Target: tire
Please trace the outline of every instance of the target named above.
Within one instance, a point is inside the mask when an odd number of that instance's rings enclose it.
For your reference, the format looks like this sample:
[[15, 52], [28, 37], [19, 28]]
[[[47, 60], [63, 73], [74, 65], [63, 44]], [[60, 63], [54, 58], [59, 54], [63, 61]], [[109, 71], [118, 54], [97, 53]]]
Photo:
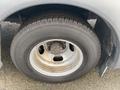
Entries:
[[[22, 28], [14, 38], [11, 45], [11, 57], [13, 62], [17, 68], [25, 74], [35, 79], [40, 80], [47, 82], [64, 82], [73, 80], [78, 78], [89, 71], [97, 65], [99, 61], [101, 53], [101, 49], [99, 41], [97, 37], [93, 31], [88, 27], [87, 26], [82, 24], [80, 21], [78, 23], [77, 21], [73, 19], [61, 18], [56, 18], [52, 17], [54, 18], [46, 18], [33, 22]], [[31, 64], [30, 61], [30, 54], [34, 46], [41, 42], [43, 42], [46, 40], [50, 40], [53, 39], [59, 39], [68, 41], [74, 44], [79, 47], [83, 54], [83, 59], [82, 63], [78, 69], [71, 73], [65, 75], [57, 76], [53, 76], [47, 75], [37, 71]]]

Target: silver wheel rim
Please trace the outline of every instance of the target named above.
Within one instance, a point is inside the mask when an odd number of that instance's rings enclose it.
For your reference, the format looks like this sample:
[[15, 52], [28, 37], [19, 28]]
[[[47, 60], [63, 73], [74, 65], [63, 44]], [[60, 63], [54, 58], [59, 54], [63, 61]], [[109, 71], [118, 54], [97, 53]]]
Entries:
[[33, 69], [34, 69], [38, 72], [44, 75], [51, 76], [63, 76], [68, 75], [74, 72], [80, 68], [83, 62], [83, 53], [81, 49], [75, 44], [67, 40], [57, 39], [52, 39], [48, 40], [41, 42], [32, 48], [32, 49], [29, 56], [30, 63]]

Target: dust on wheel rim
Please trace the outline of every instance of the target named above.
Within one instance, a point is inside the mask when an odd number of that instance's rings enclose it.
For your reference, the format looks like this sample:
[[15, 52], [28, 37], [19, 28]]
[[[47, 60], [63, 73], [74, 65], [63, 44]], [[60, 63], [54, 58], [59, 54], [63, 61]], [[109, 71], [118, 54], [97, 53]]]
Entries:
[[42, 42], [39, 43], [33, 47], [31, 51], [29, 56], [30, 64], [34, 70], [35, 69], [38, 72], [44, 75], [49, 76], [65, 76], [70, 74], [74, 72], [80, 68], [83, 62], [83, 58], [84, 59], [82, 50], [75, 44], [67, 40], [59, 39], [49, 39], [51, 40], [46, 40]]

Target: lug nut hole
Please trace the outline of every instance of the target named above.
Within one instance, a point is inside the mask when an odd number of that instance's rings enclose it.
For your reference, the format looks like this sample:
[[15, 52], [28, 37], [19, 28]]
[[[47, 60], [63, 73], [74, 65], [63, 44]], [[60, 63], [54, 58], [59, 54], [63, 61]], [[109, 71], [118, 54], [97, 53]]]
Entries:
[[53, 59], [53, 61], [63, 61], [63, 57], [61, 56], [55, 56]]
[[74, 51], [74, 46], [71, 44], [69, 44], [69, 47], [72, 52]]
[[42, 54], [44, 53], [44, 46], [42, 44], [39, 48], [39, 53]]

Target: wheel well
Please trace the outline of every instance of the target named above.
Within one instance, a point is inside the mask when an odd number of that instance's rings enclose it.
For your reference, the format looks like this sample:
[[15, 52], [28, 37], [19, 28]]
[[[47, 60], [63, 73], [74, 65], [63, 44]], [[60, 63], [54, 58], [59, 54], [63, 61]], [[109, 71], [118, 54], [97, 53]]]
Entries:
[[33, 16], [35, 16], [43, 13], [46, 12], [53, 11], [51, 12], [56, 11], [65, 12], [76, 15], [77, 16], [79, 16], [84, 19], [87, 19], [89, 14], [89, 11], [81, 8], [71, 6], [67, 5], [53, 4], [45, 4], [47, 5], [43, 5], [35, 6], [21, 10], [9, 16], [6, 20], [9, 20], [19, 22], [22, 20], [23, 21]]
[[[98, 15], [90, 11], [83, 8], [76, 7], [74, 6], [58, 4], [47, 4], [45, 5], [40, 5], [31, 7], [21, 10], [17, 12], [16, 12], [5, 19], [5, 21], [8, 21], [17, 23], [21, 24], [25, 21], [29, 19], [29, 18], [40, 14], [45, 12], [54, 11], [58, 11], [67, 12], [71, 14], [71, 15], [75, 15], [80, 17], [84, 20], [85, 20], [93, 27], [93, 31], [95, 32], [99, 39], [101, 43], [102, 51], [101, 59], [99, 64], [101, 65], [102, 64], [111, 56], [113, 58], [111, 62], [112, 64], [115, 59], [116, 61], [116, 56], [118, 44], [118, 39], [116, 33], [110, 24]], [[92, 19], [92, 23], [91, 21]]]

